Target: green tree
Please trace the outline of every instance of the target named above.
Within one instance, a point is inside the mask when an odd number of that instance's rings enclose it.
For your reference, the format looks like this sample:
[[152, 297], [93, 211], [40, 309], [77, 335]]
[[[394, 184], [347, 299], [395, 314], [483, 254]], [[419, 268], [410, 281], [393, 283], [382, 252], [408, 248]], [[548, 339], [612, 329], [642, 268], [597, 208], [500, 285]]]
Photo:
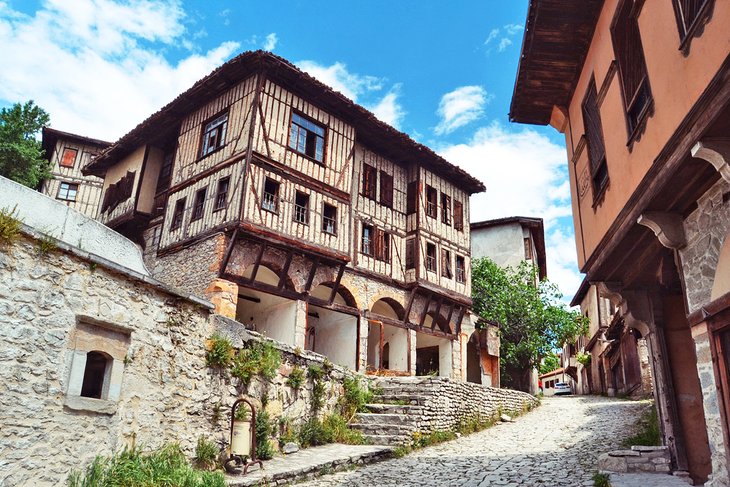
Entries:
[[558, 369], [560, 366], [560, 358], [556, 353], [551, 353], [544, 357], [540, 364], [539, 370], [540, 374], [545, 374], [554, 370]]
[[32, 188], [37, 188], [42, 181], [50, 176], [50, 164], [43, 156], [43, 150], [36, 136], [43, 126], [49, 124], [50, 118], [48, 114], [31, 100], [24, 104], [18, 103], [9, 108], [1, 108], [0, 113], [0, 175]]
[[501, 347], [500, 352], [501, 381], [504, 386], [525, 391], [529, 390], [530, 371], [555, 349], [562, 348], [563, 343], [574, 341], [577, 336], [584, 333], [587, 325], [583, 316], [578, 312], [569, 310], [561, 300], [562, 296], [556, 285], [546, 280], [537, 283], [537, 269], [524, 261], [518, 268], [501, 268], [487, 258], [472, 261], [472, 294], [475, 312], [485, 320], [498, 322], [500, 326]]

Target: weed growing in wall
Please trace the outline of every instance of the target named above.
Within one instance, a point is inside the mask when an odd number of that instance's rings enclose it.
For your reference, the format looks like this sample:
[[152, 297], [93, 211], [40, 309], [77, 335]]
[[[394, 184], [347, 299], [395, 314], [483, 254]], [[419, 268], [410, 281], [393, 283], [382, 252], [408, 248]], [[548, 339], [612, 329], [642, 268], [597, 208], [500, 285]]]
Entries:
[[311, 409], [315, 412], [320, 410], [324, 404], [324, 397], [326, 388], [325, 383], [325, 373], [322, 367], [316, 364], [312, 364], [308, 368], [307, 374], [310, 381], [312, 381], [312, 390], [310, 400]]
[[622, 446], [627, 448], [635, 445], [650, 446], [656, 446], [661, 445], [661, 432], [659, 426], [656, 408], [653, 406], [642, 414], [638, 422], [638, 433], [628, 438], [622, 442]]
[[40, 257], [44, 257], [48, 255], [52, 252], [57, 249], [57, 244], [56, 239], [50, 236], [45, 235], [41, 235], [37, 240], [35, 249], [36, 255]]
[[252, 378], [258, 375], [270, 380], [275, 377], [282, 360], [280, 352], [269, 342], [254, 342], [249, 347], [241, 349], [233, 358], [232, 365], [231, 374], [245, 384], [249, 384]]
[[365, 440], [361, 433], [350, 429], [347, 424], [347, 420], [337, 413], [325, 416], [321, 421], [314, 416], [301, 425], [297, 434], [297, 438], [301, 446], [304, 448], [332, 443], [334, 442], [354, 445], [365, 444]]
[[210, 367], [222, 368], [226, 367], [230, 364], [233, 351], [232, 345], [229, 339], [215, 333], [209, 340], [209, 349], [206, 355], [206, 364]]
[[201, 436], [198, 440], [195, 452], [195, 462], [197, 467], [206, 470], [215, 470], [217, 459], [220, 453], [217, 445], [213, 442], [206, 439], [205, 437]]
[[17, 206], [12, 209], [8, 209], [6, 208], [0, 209], [0, 246], [3, 247], [9, 246], [16, 242], [20, 236], [21, 232], [21, 221], [16, 216], [16, 212]]
[[346, 377], [343, 382], [343, 388], [344, 392], [338, 401], [341, 413], [346, 418], [352, 418], [358, 412], [367, 412], [366, 404], [372, 401], [373, 393], [366, 388], [361, 386], [361, 382], [357, 378], [351, 377]]
[[610, 478], [609, 474], [596, 472], [593, 476], [592, 479], [594, 483], [594, 487], [611, 487]]
[[295, 366], [291, 371], [287, 379], [286, 384], [290, 387], [295, 390], [299, 390], [303, 386], [305, 379], [305, 373], [303, 369], [299, 366]]
[[270, 440], [270, 436], [272, 433], [272, 425], [269, 414], [263, 409], [256, 417], [256, 423], [255, 427], [256, 431], [256, 455], [258, 459], [265, 460], [271, 459], [274, 454], [274, 448]]

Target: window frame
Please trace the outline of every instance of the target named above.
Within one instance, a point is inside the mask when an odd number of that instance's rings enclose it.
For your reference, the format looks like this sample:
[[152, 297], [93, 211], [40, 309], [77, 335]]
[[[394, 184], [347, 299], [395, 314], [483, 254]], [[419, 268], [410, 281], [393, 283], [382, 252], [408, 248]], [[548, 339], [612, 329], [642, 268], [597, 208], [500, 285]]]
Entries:
[[533, 260], [532, 243], [532, 239], [529, 237], [523, 237], [523, 241], [525, 256], [525, 260]]
[[453, 200], [453, 220], [454, 228], [458, 231], [464, 231], [464, 207], [462, 202], [458, 200]]
[[418, 181], [413, 181], [408, 183], [406, 196], [407, 200], [406, 205], [406, 214], [409, 215], [417, 213], [418, 209], [418, 193], [419, 185]]
[[451, 197], [443, 192], [440, 193], [441, 213], [441, 222], [446, 225], [451, 226], [452, 222], [452, 201]]
[[379, 200], [381, 205], [391, 208], [393, 207], [394, 193], [394, 177], [390, 174], [383, 170], [380, 170], [380, 196]]
[[207, 187], [204, 187], [197, 190], [195, 194], [194, 204], [192, 210], [190, 222], [194, 222], [203, 218], [205, 211], [205, 205], [207, 194]]
[[360, 247], [361, 254], [371, 257], [375, 257], [375, 227], [372, 225], [367, 223], [363, 223], [361, 229], [361, 249]]
[[[292, 110], [290, 114], [289, 127], [287, 138], [287, 149], [320, 165], [326, 165], [328, 136], [329, 131], [327, 126], [319, 122], [297, 110]], [[309, 131], [307, 128], [295, 121], [295, 116], [300, 118], [322, 129], [324, 133], [321, 135], [322, 141], [322, 156], [321, 160], [316, 158], [316, 142], [313, 156], [306, 153], [306, 134], [305, 137], [305, 151], [300, 151], [298, 147], [292, 146], [292, 129], [295, 124], [298, 127], [302, 130]], [[297, 135], [297, 142], [299, 138], [299, 132]], [[312, 132], [317, 136], [316, 132]]]
[[[281, 182], [267, 176], [265, 177], [261, 195], [261, 209], [275, 214], [279, 214], [280, 205], [279, 205]], [[275, 185], [275, 192], [273, 193], [267, 190], [267, 186], [270, 184]], [[273, 205], [273, 207], [267, 205]]]
[[[226, 176], [218, 179], [213, 211], [214, 213], [225, 209], [227, 205], [227, 199], [230, 188], [230, 176]], [[222, 191], [222, 187], [225, 182], [225, 190]]]
[[455, 261], [455, 278], [456, 282], [461, 283], [466, 283], [466, 260], [465, 256], [463, 256], [456, 254]]
[[[309, 217], [310, 201], [311, 197], [310, 194], [297, 190], [295, 192], [294, 207], [294, 211], [292, 217], [293, 221], [297, 223], [305, 225], [309, 225]], [[305, 205], [301, 205], [298, 203], [300, 195], [304, 197], [306, 202]], [[299, 214], [303, 215], [303, 219], [299, 219]]]
[[[201, 126], [201, 132], [198, 156], [198, 160], [201, 160], [222, 149], [226, 144], [226, 137], [228, 132], [229, 110], [226, 109], [207, 119]], [[214, 130], [219, 132], [219, 139], [216, 143], [215, 147], [210, 148], [206, 151], [207, 140], [206, 136]], [[222, 117], [226, 119], [221, 123], [210, 129], [208, 127]]]
[[453, 279], [453, 273], [451, 269], [451, 262], [452, 260], [451, 255], [451, 251], [442, 247], [441, 250], [441, 271], [440, 276], [449, 279]]
[[[438, 268], [437, 258], [438, 250], [436, 244], [430, 242], [426, 242], [426, 252], [425, 267], [427, 272], [438, 273]], [[431, 255], [430, 249], [433, 249], [433, 255]]]
[[[59, 168], [68, 168], [70, 169], [75, 167], [76, 160], [78, 156], [79, 150], [71, 147], [64, 147], [61, 157], [59, 161]], [[66, 154], [73, 152], [73, 157], [70, 164], [64, 163], [67, 159]]]
[[[426, 216], [434, 219], [438, 218], [438, 190], [430, 185], [426, 185], [425, 197], [426, 199]], [[431, 195], [433, 195], [433, 201], [431, 201]]]
[[383, 229], [381, 228], [375, 228], [374, 239], [374, 259], [387, 263], [391, 263], [391, 234]]
[[72, 202], [76, 202], [77, 200], [79, 185], [78, 183], [70, 183], [65, 181], [61, 181], [58, 189], [56, 199], [61, 201]]
[[417, 260], [416, 256], [417, 252], [417, 238], [410, 238], [406, 239], [405, 258], [405, 266], [406, 270], [415, 269]]
[[[333, 236], [337, 236], [338, 227], [337, 222], [337, 206], [324, 202], [323, 201], [322, 218], [322, 227], [321, 232]], [[327, 210], [331, 208], [335, 215], [331, 217], [326, 216]], [[332, 229], [331, 231], [327, 229], [326, 225], [329, 220], [332, 224]]]
[[176, 200], [171, 219], [170, 228], [170, 232], [175, 231], [181, 228], [183, 223], [184, 217], [185, 212], [186, 196], [181, 197]]

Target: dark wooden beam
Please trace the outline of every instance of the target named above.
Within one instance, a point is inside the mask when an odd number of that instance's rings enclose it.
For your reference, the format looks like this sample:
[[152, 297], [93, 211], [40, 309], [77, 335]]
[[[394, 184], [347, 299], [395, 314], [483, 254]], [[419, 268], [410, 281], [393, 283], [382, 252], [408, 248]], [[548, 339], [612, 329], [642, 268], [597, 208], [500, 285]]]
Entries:
[[461, 329], [461, 324], [465, 315], [466, 311], [466, 307], [461, 307], [461, 308], [457, 322], [455, 328], [454, 333], [458, 335], [460, 333]]
[[354, 316], [360, 316], [360, 313], [358, 309], [353, 307], [336, 303], [329, 303], [325, 300], [320, 299], [315, 297], [309, 296], [307, 299], [307, 301], [310, 305], [319, 307], [333, 311]]
[[341, 282], [345, 269], [345, 264], [342, 264], [339, 269], [337, 277], [333, 287], [332, 290], [329, 300], [329, 304], [333, 304], [335, 298]]
[[257, 260], [255, 262], [254, 267], [252, 271], [251, 277], [249, 278], [251, 282], [255, 281], [256, 276], [262, 260], [264, 254], [267, 246], [264, 242], [263, 244], [262, 242], [260, 250], [257, 256]]
[[439, 320], [439, 314], [444, 300], [443, 296], [439, 298], [438, 302], [432, 321], [431, 329], [433, 330], [437, 324]]
[[304, 293], [308, 295], [310, 293], [312, 284], [319, 264], [319, 259], [320, 258], [316, 257], [311, 260], [311, 266], [309, 275], [305, 286]]
[[288, 274], [288, 273], [294, 254], [295, 253], [290, 251], [287, 256], [284, 266], [280, 274], [280, 279], [278, 284], [278, 288], [280, 289], [284, 288]]
[[419, 322], [419, 328], [422, 328], [425, 321], [426, 315], [428, 314], [428, 310], [430, 306], [433, 297], [433, 293], [429, 293], [427, 302], [420, 319]]
[[403, 319], [403, 323], [405, 324], [409, 323], [410, 311], [411, 311], [414, 300], [417, 293], [417, 289], [413, 289], [411, 292], [405, 311]]
[[455, 309], [456, 305], [456, 303], [452, 302], [450, 308], [448, 316], [446, 320], [446, 322], [450, 329], [450, 327], [451, 321], [454, 309]]
[[240, 228], [236, 227], [233, 232], [231, 239], [226, 249], [224, 256], [219, 269], [219, 277], [224, 273], [226, 269], [231, 255], [238, 235], [239, 229]]

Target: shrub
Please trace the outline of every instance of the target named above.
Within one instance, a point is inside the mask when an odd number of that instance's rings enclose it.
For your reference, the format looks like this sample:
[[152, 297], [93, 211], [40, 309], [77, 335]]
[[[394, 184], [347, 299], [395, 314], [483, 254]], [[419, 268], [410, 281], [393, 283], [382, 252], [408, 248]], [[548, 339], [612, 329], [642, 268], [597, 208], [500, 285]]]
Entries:
[[325, 374], [324, 370], [318, 364], [313, 364], [308, 367], [307, 375], [313, 384], [310, 400], [310, 406], [313, 411], [319, 411], [324, 404], [325, 384], [324, 380]]
[[201, 436], [198, 440], [195, 452], [195, 461], [198, 467], [209, 470], [215, 469], [217, 459], [220, 452], [218, 446], [213, 442], [206, 439], [205, 437]]
[[592, 479], [594, 483], [594, 487], [611, 487], [610, 478], [609, 474], [596, 472], [593, 476]]
[[322, 425], [326, 433], [326, 437], [331, 438], [332, 442], [354, 445], [360, 445], [366, 443], [362, 434], [358, 431], [353, 430], [348, 427], [347, 420], [342, 416], [338, 414], [331, 414], [324, 417]]
[[331, 443], [331, 438], [328, 437], [324, 429], [320, 420], [316, 417], [312, 417], [300, 426], [298, 434], [300, 446], [303, 448]]
[[15, 216], [17, 207], [12, 208], [14, 209], [8, 209], [6, 208], [0, 209], [0, 246], [8, 246], [16, 242], [20, 235], [21, 229], [21, 221]]
[[368, 389], [361, 387], [361, 382], [357, 378], [351, 377], [346, 377], [343, 382], [344, 393], [338, 401], [342, 415], [350, 419], [356, 412], [367, 412], [366, 405], [372, 401], [373, 395]]
[[274, 449], [269, 438], [272, 432], [272, 426], [269, 413], [265, 411], [262, 411], [256, 415], [256, 455], [258, 459], [265, 460], [271, 459], [274, 454]]
[[290, 373], [287, 379], [286, 384], [293, 389], [298, 390], [301, 388], [304, 383], [305, 377], [305, 373], [303, 369], [299, 366], [295, 366]]
[[578, 352], [576, 356], [576, 361], [585, 367], [587, 366], [591, 363], [592, 357], [590, 354], [582, 352]]
[[278, 369], [281, 364], [281, 355], [277, 349], [269, 342], [254, 342], [249, 347], [241, 349], [234, 357], [231, 373], [245, 384], [248, 384], [254, 376], [259, 375], [267, 379], [271, 379], [275, 376]]
[[104, 457], [98, 456], [83, 472], [77, 471], [72, 471], [68, 478], [67, 485], [71, 487], [106, 487], [111, 486], [124, 487], [143, 486], [170, 487], [225, 487], [226, 483], [223, 474], [219, 472], [204, 472], [192, 469], [180, 448], [178, 444], [169, 444], [155, 451], [144, 453], [138, 448], [125, 449], [119, 453], [110, 457]]
[[210, 339], [210, 348], [206, 355], [206, 364], [210, 367], [214, 367], [221, 368], [226, 367], [230, 364], [233, 348], [229, 339], [216, 334], [214, 334]]

